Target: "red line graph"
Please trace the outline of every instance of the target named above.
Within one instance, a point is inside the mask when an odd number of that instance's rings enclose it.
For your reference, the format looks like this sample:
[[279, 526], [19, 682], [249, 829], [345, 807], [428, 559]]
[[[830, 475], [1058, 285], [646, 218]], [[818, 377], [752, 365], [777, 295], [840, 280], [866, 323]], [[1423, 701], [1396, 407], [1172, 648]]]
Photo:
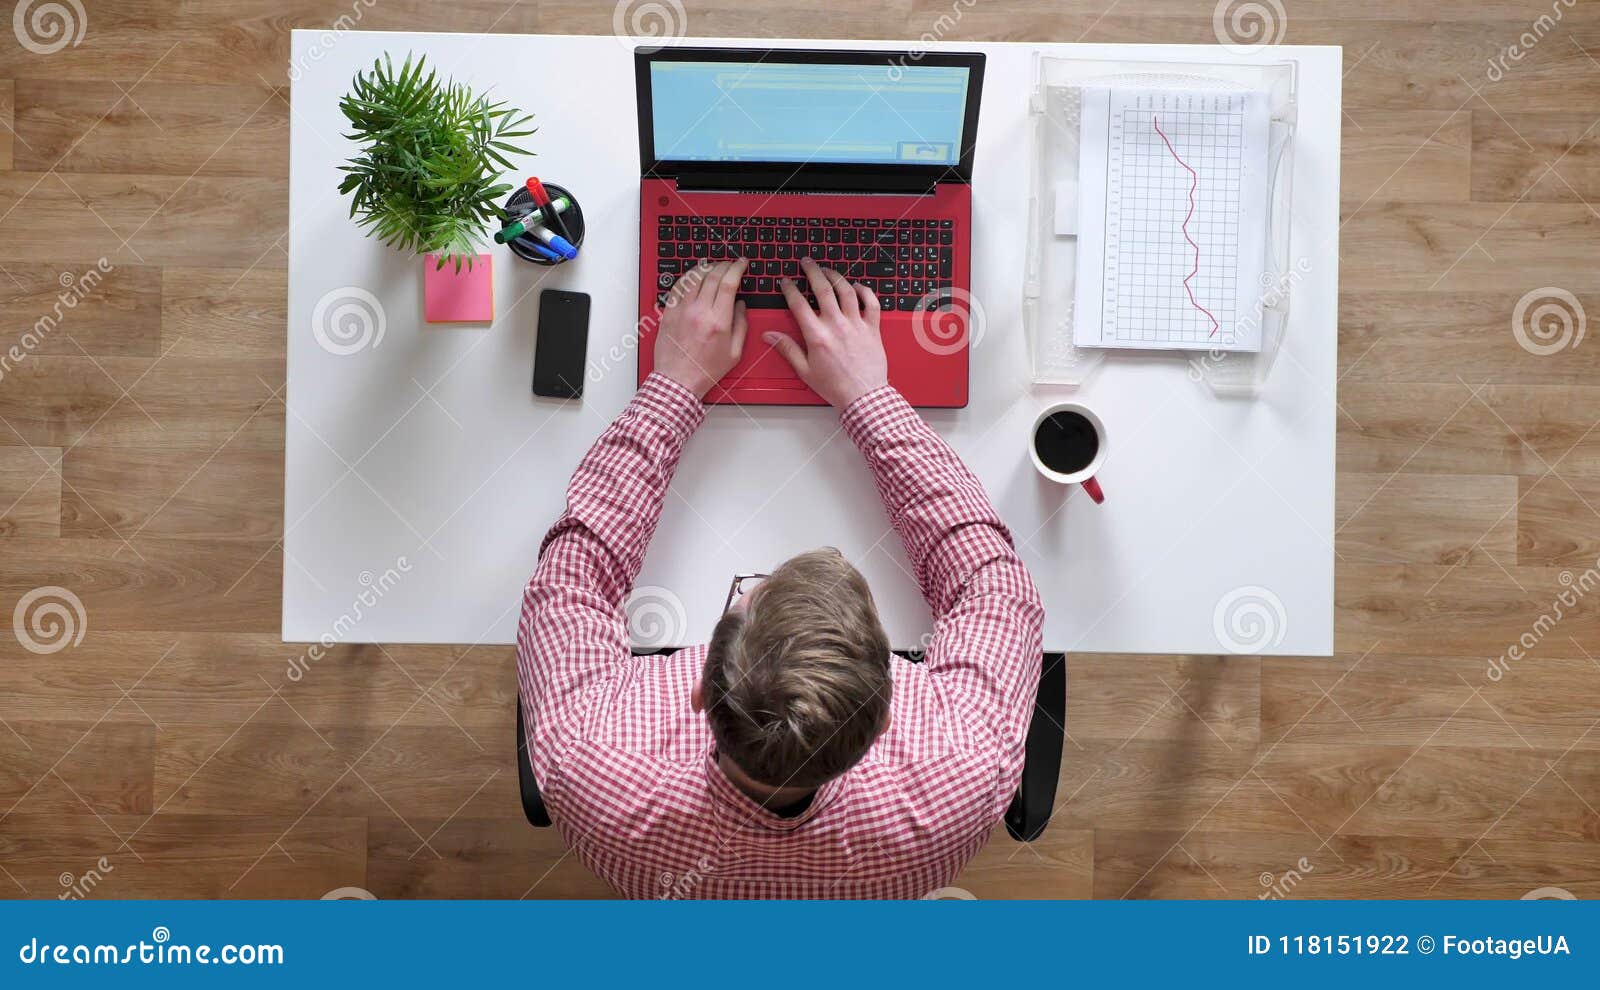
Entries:
[[1152, 115], [1152, 122], [1155, 130], [1176, 162], [1191, 175], [1191, 184], [1188, 192], [1189, 210], [1182, 224], [1182, 235], [1194, 249], [1194, 266], [1190, 273], [1183, 279], [1183, 285], [1194, 308], [1205, 314], [1212, 324], [1211, 336], [1215, 335], [1220, 326], [1219, 322], [1211, 312], [1199, 303], [1190, 284], [1191, 280], [1197, 275], [1199, 266], [1200, 247], [1189, 234], [1188, 225], [1194, 214], [1196, 207], [1195, 193], [1198, 185], [1198, 174], [1178, 154], [1170, 141], [1160, 127], [1158, 117]]

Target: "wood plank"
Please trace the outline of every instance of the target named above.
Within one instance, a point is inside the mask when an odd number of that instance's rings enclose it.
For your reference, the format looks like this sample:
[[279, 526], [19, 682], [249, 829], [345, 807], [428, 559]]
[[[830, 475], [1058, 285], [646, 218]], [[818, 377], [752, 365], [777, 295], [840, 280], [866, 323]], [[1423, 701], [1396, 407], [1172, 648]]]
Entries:
[[[391, 816], [370, 819], [368, 873], [371, 891], [382, 898], [491, 898], [496, 899], [613, 898], [616, 894], [569, 853], [555, 828], [534, 829], [520, 816], [496, 818], [415, 819], [410, 827]], [[428, 848], [421, 848], [417, 833], [428, 839]]]
[[[1384, 652], [1479, 657], [1500, 655], [1530, 631], [1566, 587], [1557, 568], [1507, 567], [1459, 567], [1349, 563], [1336, 570], [1336, 643], [1341, 652], [1360, 652], [1378, 645]], [[1584, 643], [1600, 642], [1600, 594], [1577, 601], [1575, 608], [1565, 610], [1559, 629], [1563, 644], [1568, 637]], [[1570, 646], [1546, 647], [1535, 656], [1570, 656]]]
[[287, 226], [287, 180], [279, 178], [0, 171], [0, 217], [4, 218], [8, 237], [0, 240], [0, 263], [33, 261], [41, 257], [93, 259], [104, 257], [116, 264], [261, 267], [284, 269], [287, 255], [278, 246]]
[[129, 446], [186, 448], [211, 452], [226, 446], [232, 450], [282, 450], [285, 412], [282, 399], [274, 396], [284, 383], [282, 362], [165, 357], [155, 359], [63, 357], [30, 357], [12, 369], [0, 390], [0, 415], [11, 430], [0, 429], [0, 443], [26, 442], [38, 446]]
[[1404, 200], [1467, 201], [1472, 191], [1471, 167], [1473, 146], [1472, 115], [1466, 112], [1364, 109], [1346, 116], [1344, 121], [1340, 181], [1341, 201], [1347, 205]]
[[1495, 560], [1510, 564], [1518, 561], [1518, 478], [1506, 475], [1378, 474], [1346, 472], [1336, 476], [1337, 548], [1341, 562], [1494, 565]]
[[1262, 662], [1262, 739], [1345, 748], [1352, 745], [1476, 747], [1522, 749], [1600, 748], [1600, 730], [1589, 732], [1595, 721], [1593, 686], [1600, 673], [1600, 660], [1589, 658], [1557, 629], [1548, 650], [1556, 655], [1523, 658], [1412, 656], [1378, 653], [1341, 656], [1332, 659], [1270, 658]]
[[[152, 809], [155, 727], [148, 721], [125, 724], [13, 720], [0, 727], [0, 749], [6, 756], [0, 763], [0, 816], [10, 817], [13, 812], [79, 814], [149, 813]], [[34, 663], [53, 662], [36, 655]]]
[[1190, 835], [1143, 831], [1096, 831], [1095, 896], [1101, 898], [1255, 898], [1273, 900], [1343, 898], [1389, 899], [1404, 898], [1518, 898], [1544, 887], [1559, 887], [1583, 899], [1600, 892], [1600, 846], [1588, 843], [1486, 841], [1474, 847], [1469, 840], [1430, 837], [1341, 835], [1319, 850], [1315, 839], [1300, 835], [1198, 833]]
[[287, 284], [285, 271], [263, 267], [245, 271], [233, 269], [167, 267], [161, 271], [161, 347], [175, 357], [286, 360]]
[[1600, 195], [1600, 136], [1592, 126], [1593, 120], [1577, 113], [1517, 114], [1514, 122], [1490, 110], [1472, 111], [1472, 199], [1483, 201], [1585, 202]]
[[1355, 211], [1345, 211], [1341, 231], [1341, 287], [1346, 291], [1433, 291], [1452, 293], [1489, 290], [1520, 293], [1551, 284], [1582, 296], [1600, 291], [1600, 270], [1593, 265], [1592, 246], [1600, 229], [1600, 216], [1582, 203], [1380, 203], [1375, 201]]
[[[1540, 353], [1523, 345], [1514, 330], [1519, 300], [1536, 285], [1514, 291], [1441, 293], [1422, 290], [1345, 293], [1340, 298], [1339, 341], [1341, 389], [1358, 382], [1453, 383], [1463, 379], [1475, 385], [1486, 381], [1523, 385], [1586, 385], [1600, 381], [1600, 347], [1568, 346], [1552, 354]], [[1523, 325], [1531, 328], [1527, 338], [1543, 348], [1546, 339], [1531, 334], [1532, 316], [1540, 304], [1532, 300], [1524, 306]], [[1600, 295], [1585, 293], [1577, 298], [1586, 310], [1600, 311]], [[1550, 342], [1559, 339], [1559, 323], [1552, 323]]]
[[1074, 654], [1068, 656], [1067, 731], [1074, 741], [1066, 742], [1066, 758], [1073, 759], [1080, 742], [1173, 741], [1198, 736], [1235, 745], [1253, 745], [1259, 734], [1259, 658], [1250, 657], [1182, 657]]
[[73, 449], [66, 457], [62, 475], [68, 488], [62, 507], [62, 534], [69, 537], [132, 539], [134, 534], [156, 537], [226, 541], [272, 541], [280, 538], [283, 524], [283, 459], [277, 451], [227, 449], [212, 453], [190, 449], [83, 446]]
[[1557, 474], [1542, 478], [1521, 479], [1520, 486], [1522, 500], [1517, 511], [1517, 559], [1519, 563], [1538, 566], [1559, 566], [1580, 571], [1595, 566], [1600, 557], [1600, 479]]
[[[1323, 840], [1334, 834], [1423, 835], [1475, 840], [1486, 834], [1504, 840], [1600, 842], [1600, 817], [1586, 804], [1600, 782], [1600, 750], [1580, 749], [1564, 754], [1562, 750], [1524, 747], [1449, 747], [1431, 743], [1419, 746], [1307, 746], [1290, 741], [1275, 747], [1253, 774], [1302, 819], [1304, 829]], [[1250, 830], [1250, 824], [1232, 819], [1227, 803], [1205, 821], [1226, 830]]]
[[[303, 729], [307, 722], [322, 729], [350, 722], [382, 730], [405, 718], [408, 725], [464, 726], [482, 741], [512, 732], [509, 721], [515, 689], [514, 669], [508, 665], [483, 666], [475, 654], [450, 647], [339, 645], [311, 656], [305, 644], [282, 644], [276, 631], [266, 634], [190, 633], [103, 631], [91, 615], [87, 634], [73, 650], [71, 664], [40, 664], [16, 642], [0, 643], [0, 718], [76, 721], [207, 725], [230, 729], [246, 723]], [[283, 703], [270, 703], [277, 689]], [[118, 684], [130, 691], [125, 701]]]
[[120, 82], [27, 78], [18, 81], [15, 98], [16, 129], [19, 146], [15, 167], [25, 171], [47, 171], [222, 176], [288, 176], [288, 93], [259, 83], [230, 86], [202, 86], [147, 82], [131, 86]]
[[[174, 813], [226, 813], [231, 808], [269, 800], [275, 808], [332, 815], [446, 819], [454, 815], [509, 818], [521, 813], [516, 790], [513, 733], [480, 734], [481, 742], [458, 727], [403, 723], [398, 727], [344, 726], [314, 727], [281, 719], [276, 724], [252, 721], [243, 726], [169, 725], [161, 735], [156, 756], [155, 792], [167, 811]], [[286, 704], [277, 698], [269, 706]]]
[[140, 536], [132, 547], [112, 539], [17, 539], [6, 541], [6, 553], [0, 557], [0, 600], [13, 600], [39, 586], [66, 586], [80, 597], [92, 627], [104, 630], [194, 630], [252, 632], [276, 631], [280, 628], [281, 557], [272, 544], [240, 541], [219, 543], [157, 539]]
[[[165, 898], [316, 899], [337, 887], [365, 885], [366, 821], [309, 815], [302, 820], [276, 814], [188, 815], [111, 815], [98, 819], [85, 812], [77, 814], [19, 814], [0, 824], [0, 846], [7, 868], [27, 890], [23, 893], [2, 878], [13, 896], [80, 899]], [[133, 836], [125, 848], [117, 836]]]
[[[59, 265], [18, 263], [7, 265], [8, 278], [0, 276], [0, 316], [9, 326], [32, 329], [28, 338], [15, 341], [24, 355], [43, 355], [156, 357], [161, 333], [161, 270], [141, 265], [99, 265], [92, 263]], [[7, 357], [0, 369], [21, 362]]]
[[1081, 750], [1070, 749], [1064, 759], [1050, 828], [1185, 830], [1201, 824], [1210, 829], [1235, 829], [1284, 832], [1305, 830], [1295, 812], [1279, 803], [1261, 782], [1248, 774], [1258, 757], [1255, 746], [1226, 746], [1197, 725], [1189, 737], [1161, 741], [1085, 742]]
[[1396, 472], [1477, 475], [1509, 474], [1543, 476], [1554, 466], [1563, 477], [1600, 477], [1600, 429], [1593, 428], [1600, 419], [1600, 387], [1510, 387], [1469, 380], [1452, 385], [1410, 384], [1398, 388], [1386, 383], [1345, 382], [1339, 389], [1339, 402], [1347, 414], [1341, 418], [1337, 446], [1337, 470], [1388, 475]]
[[32, 448], [17, 445], [0, 447], [0, 537], [56, 537], [61, 533], [61, 494], [60, 475], [51, 467], [61, 460], [60, 448]]
[[1011, 838], [1003, 825], [997, 825], [988, 843], [955, 880], [953, 886], [979, 899], [1083, 899], [1093, 896], [1094, 834], [1091, 830], [1050, 827], [1033, 843], [1019, 843]]
[[14, 116], [15, 103], [14, 94], [14, 81], [9, 79], [0, 79], [0, 170], [11, 170], [14, 166], [15, 129]]
[[[26, 75], [54, 79], [110, 79], [131, 82], [210, 84], [229, 82], [249, 85], [263, 78], [273, 85], [288, 82], [291, 28], [332, 29], [329, 44], [335, 46], [344, 30], [532, 33], [538, 30], [541, 4], [508, 4], [499, 0], [461, 0], [444, 7], [430, 0], [388, 0], [370, 5], [352, 0], [291, 0], [269, 3], [258, 0], [214, 0], [200, 5], [181, 5], [169, 0], [125, 0], [93, 10], [81, 42], [42, 59], [13, 44], [0, 51], [0, 77]], [[466, 66], [440, 66], [465, 75]], [[608, 10], [601, 32], [610, 33]]]

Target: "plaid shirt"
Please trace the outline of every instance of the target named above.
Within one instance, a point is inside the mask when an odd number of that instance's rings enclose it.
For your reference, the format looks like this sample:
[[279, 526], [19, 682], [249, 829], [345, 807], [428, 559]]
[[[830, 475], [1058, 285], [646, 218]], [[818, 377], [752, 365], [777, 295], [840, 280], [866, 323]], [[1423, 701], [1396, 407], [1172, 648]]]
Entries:
[[531, 718], [528, 752], [552, 819], [585, 865], [626, 896], [733, 898], [912, 898], [949, 884], [984, 844], [1018, 786], [1039, 670], [1043, 611], [1036, 589], [979, 483], [954, 453], [889, 385], [858, 398], [842, 415], [844, 429], [863, 455], [937, 622], [922, 664], [892, 658], [891, 725], [855, 767], [821, 787], [798, 817], [782, 818], [747, 797], [720, 771], [707, 719], [691, 709], [690, 694], [701, 673], [706, 647], [688, 647], [668, 656], [631, 655], [623, 606], [644, 557], [683, 446], [703, 419], [703, 407], [690, 391], [655, 373], [586, 455], [569, 484], [566, 510], [543, 541], [536, 571], [526, 589], [517, 645], [521, 699]]

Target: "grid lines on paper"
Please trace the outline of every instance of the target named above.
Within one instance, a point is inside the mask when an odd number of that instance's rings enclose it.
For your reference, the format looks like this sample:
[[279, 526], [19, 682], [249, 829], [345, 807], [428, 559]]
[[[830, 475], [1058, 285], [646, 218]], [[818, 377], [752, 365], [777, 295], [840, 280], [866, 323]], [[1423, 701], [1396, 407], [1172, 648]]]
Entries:
[[1112, 108], [1110, 132], [1112, 167], [1109, 173], [1106, 228], [1108, 267], [1105, 283], [1105, 335], [1130, 343], [1232, 344], [1234, 340], [1244, 117], [1244, 100], [1234, 95], [1192, 95], [1140, 94], [1129, 105]]

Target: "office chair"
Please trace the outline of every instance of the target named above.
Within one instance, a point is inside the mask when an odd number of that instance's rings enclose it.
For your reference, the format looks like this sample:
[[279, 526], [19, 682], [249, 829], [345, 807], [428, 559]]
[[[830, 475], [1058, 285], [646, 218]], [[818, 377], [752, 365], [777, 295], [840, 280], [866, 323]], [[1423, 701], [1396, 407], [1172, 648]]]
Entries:
[[[1003, 818], [1009, 833], [1016, 841], [1031, 842], [1042, 834], [1053, 811], [1063, 747], [1066, 693], [1066, 669], [1063, 653], [1044, 653], [1039, 685], [1025, 743], [1025, 761], [1018, 790]], [[542, 799], [527, 750], [526, 721], [518, 692], [516, 719], [519, 788], [525, 817], [533, 827], [550, 827], [551, 821]], [[917, 662], [921, 656], [901, 652], [900, 655]], [[673, 650], [647, 651], [648, 656]]]

